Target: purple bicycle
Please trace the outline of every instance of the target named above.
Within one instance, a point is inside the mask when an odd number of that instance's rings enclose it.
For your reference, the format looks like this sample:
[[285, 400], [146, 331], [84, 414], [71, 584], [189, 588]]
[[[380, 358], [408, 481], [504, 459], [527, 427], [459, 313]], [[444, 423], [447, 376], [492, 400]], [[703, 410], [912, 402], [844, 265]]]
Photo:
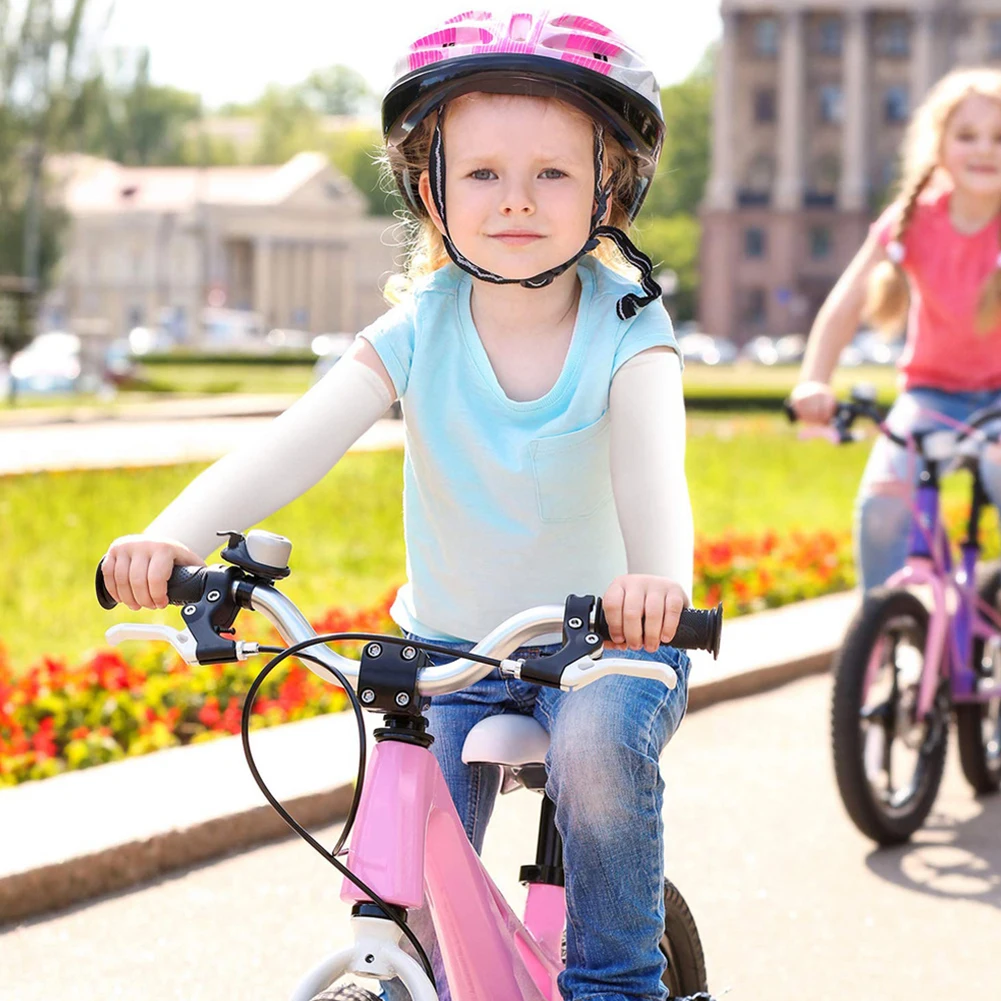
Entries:
[[[428, 749], [433, 739], [423, 713], [426, 697], [466, 688], [493, 671], [571, 692], [613, 673], [658, 680], [673, 688], [678, 678], [661, 662], [602, 656], [607, 630], [599, 598], [570, 596], [564, 605], [532, 608], [503, 622], [469, 652], [447, 663], [431, 665], [426, 652], [455, 652], [397, 636], [356, 633], [316, 635], [304, 616], [273, 584], [288, 575], [289, 540], [256, 530], [245, 537], [233, 532], [221, 556], [230, 566], [176, 567], [168, 585], [169, 601], [182, 606], [183, 631], [160, 625], [120, 624], [108, 629], [108, 640], [153, 639], [169, 642], [187, 662], [223, 663], [262, 653], [277, 654], [250, 686], [243, 709], [242, 736], [248, 764], [265, 797], [289, 826], [344, 876], [341, 897], [351, 908], [353, 941], [333, 952], [304, 976], [292, 994], [293, 1001], [375, 1001], [376, 995], [344, 978], [400, 979], [413, 1001], [437, 1000], [430, 958], [408, 923], [408, 913], [428, 901], [453, 1001], [555, 1001], [559, 995], [556, 979], [564, 964], [565, 899], [562, 843], [555, 825], [555, 805], [544, 795], [548, 734], [533, 717], [507, 714], [486, 718], [471, 729], [463, 748], [464, 761], [492, 763], [504, 771], [504, 792], [522, 786], [542, 794], [537, 858], [520, 873], [529, 890], [522, 922], [491, 880], [467, 838], [435, 758]], [[338, 842], [328, 851], [294, 820], [263, 783], [249, 748], [249, 726], [255, 695], [270, 671], [288, 656], [296, 656], [324, 681], [342, 687], [349, 697], [360, 731], [359, 773], [352, 805]], [[695, 922], [678, 889], [664, 881], [663, 982], [671, 998], [708, 1001], [704, 957]], [[674, 646], [718, 652], [723, 609], [683, 611]], [[235, 641], [231, 628], [241, 608], [264, 614], [288, 644], [285, 648]], [[523, 661], [510, 655], [533, 638], [562, 629], [563, 646], [551, 655]], [[385, 716], [370, 763], [366, 763], [363, 709]], [[331, 651], [328, 642], [364, 641], [360, 661]], [[101, 606], [114, 608], [99, 566], [95, 582]], [[341, 861], [350, 834], [347, 864]]]
[[[988, 501], [978, 469], [982, 450], [998, 442], [998, 431], [984, 429], [1001, 421], [1001, 408], [980, 411], [966, 425], [929, 413], [940, 427], [901, 437], [894, 433], [868, 393], [854, 392], [851, 402], [841, 403], [825, 433], [839, 443], [855, 440], [852, 425], [859, 416], [871, 419], [888, 439], [909, 450], [919, 463], [906, 566], [865, 595], [833, 663], [834, 683], [831, 716], [831, 736], [838, 791], [851, 818], [860, 831], [883, 846], [904, 842], [923, 824], [934, 803], [944, 770], [950, 717], [954, 716], [962, 771], [977, 794], [997, 792], [1001, 779], [1001, 566], [980, 567], [980, 519]], [[965, 535], [954, 553], [940, 517], [940, 477], [959, 468], [971, 473], [971, 494]]]

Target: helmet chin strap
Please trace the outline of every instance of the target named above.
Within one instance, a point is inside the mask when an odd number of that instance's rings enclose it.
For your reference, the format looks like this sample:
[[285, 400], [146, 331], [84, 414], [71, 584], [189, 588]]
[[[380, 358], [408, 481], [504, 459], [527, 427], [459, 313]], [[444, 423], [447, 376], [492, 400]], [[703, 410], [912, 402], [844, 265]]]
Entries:
[[640, 271], [640, 283], [645, 295], [630, 293], [620, 299], [616, 307], [617, 313], [622, 320], [635, 316], [637, 310], [661, 297], [662, 290], [652, 276], [652, 264], [649, 257], [636, 248], [623, 231], [614, 227], [601, 225], [612, 191], [612, 183], [602, 190], [601, 185], [604, 156], [603, 128], [596, 123], [594, 131], [595, 183], [594, 201], [595, 205], [588, 240], [577, 254], [561, 265], [524, 279], [505, 278], [488, 271], [471, 262], [457, 249], [448, 232], [445, 205], [445, 186], [446, 174], [442, 125], [445, 107], [440, 107], [432, 139], [429, 163], [429, 176], [431, 193], [444, 230], [443, 239], [447, 252], [454, 263], [475, 278], [496, 284], [518, 284], [527, 288], [543, 288], [569, 269], [584, 255], [597, 247], [601, 237], [607, 237], [615, 243], [627, 261]]

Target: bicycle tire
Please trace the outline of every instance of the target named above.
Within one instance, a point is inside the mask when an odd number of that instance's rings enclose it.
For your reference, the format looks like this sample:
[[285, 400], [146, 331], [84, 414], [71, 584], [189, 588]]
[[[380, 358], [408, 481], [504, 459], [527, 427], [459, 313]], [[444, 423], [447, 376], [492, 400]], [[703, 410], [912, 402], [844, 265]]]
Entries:
[[662, 980], [669, 993], [669, 998], [685, 998], [708, 991], [704, 951], [693, 915], [679, 890], [670, 880], [664, 879], [665, 930], [661, 942], [661, 950], [668, 962]]
[[904, 589], [887, 590], [880, 588], [869, 592], [849, 626], [833, 665], [834, 685], [831, 707], [831, 736], [834, 765], [839, 793], [851, 820], [863, 834], [882, 845], [903, 844], [923, 824], [934, 803], [942, 778], [947, 748], [948, 714], [936, 700], [926, 739], [917, 756], [915, 791], [906, 808], [892, 807], [879, 801], [866, 774], [863, 726], [860, 718], [866, 669], [876, 644], [892, 623], [910, 620], [913, 625], [915, 646], [924, 651], [928, 630], [928, 611], [917, 597]]
[[[985, 743], [985, 715], [989, 710], [989, 703], [962, 704], [955, 707], [958, 746], [961, 767], [965, 778], [977, 794], [991, 794], [1001, 789], [1001, 755], [991, 753]], [[995, 564], [978, 576], [978, 594], [980, 599], [998, 609], [1001, 595], [1001, 566]], [[972, 652], [972, 662], [975, 667], [980, 664], [984, 653], [984, 642], [980, 639], [975, 639]], [[1001, 740], [1001, 734], [996, 726], [993, 741]]]

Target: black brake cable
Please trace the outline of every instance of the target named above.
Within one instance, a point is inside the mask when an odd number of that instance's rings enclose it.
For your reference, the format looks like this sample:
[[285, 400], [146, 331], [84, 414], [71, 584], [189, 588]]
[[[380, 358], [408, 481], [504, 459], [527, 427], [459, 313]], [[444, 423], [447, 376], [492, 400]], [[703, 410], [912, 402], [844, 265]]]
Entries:
[[[241, 719], [241, 734], [243, 749], [251, 774], [271, 806], [292, 830], [372, 900], [404, 933], [414, 948], [431, 984], [435, 980], [432, 966], [425, 950], [406, 922], [377, 894], [349, 870], [338, 858], [354, 824], [364, 785], [367, 739], [362, 708], [354, 689], [340, 671], [311, 654], [303, 652], [306, 648], [323, 643], [357, 640], [372, 640], [404, 646], [413, 646], [424, 650], [475, 661], [498, 667], [502, 661], [421, 641], [369, 633], [329, 633], [307, 639], [287, 648], [259, 646], [258, 653], [277, 653], [255, 678], [246, 694]], [[265, 680], [279, 664], [290, 656], [310, 661], [330, 672], [348, 696], [354, 712], [359, 734], [359, 769], [353, 798], [340, 836], [330, 852], [292, 817], [266, 785], [256, 765], [250, 747], [250, 722], [256, 697]]]

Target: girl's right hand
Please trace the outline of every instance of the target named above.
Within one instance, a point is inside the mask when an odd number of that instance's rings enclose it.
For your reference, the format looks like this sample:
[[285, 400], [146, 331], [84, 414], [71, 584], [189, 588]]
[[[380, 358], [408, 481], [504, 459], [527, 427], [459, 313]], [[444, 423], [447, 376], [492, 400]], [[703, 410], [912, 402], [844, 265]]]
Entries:
[[130, 535], [114, 540], [102, 562], [102, 570], [105, 584], [112, 597], [134, 611], [168, 607], [167, 583], [175, 565], [206, 565], [204, 560], [180, 542], [141, 535]]
[[798, 384], [790, 394], [789, 401], [799, 420], [806, 424], [825, 425], [829, 423], [837, 408], [837, 400], [829, 385], [815, 381], [806, 381]]

